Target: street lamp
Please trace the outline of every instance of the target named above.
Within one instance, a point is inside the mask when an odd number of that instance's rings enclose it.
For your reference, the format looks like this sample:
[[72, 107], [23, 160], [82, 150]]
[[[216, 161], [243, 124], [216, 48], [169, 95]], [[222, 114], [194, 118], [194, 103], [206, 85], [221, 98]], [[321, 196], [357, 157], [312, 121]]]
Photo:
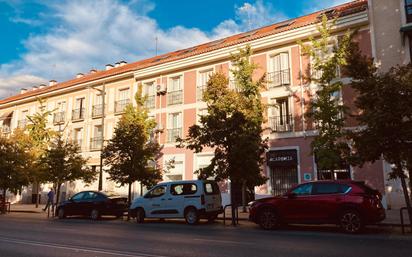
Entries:
[[103, 158], [104, 138], [104, 131], [105, 111], [105, 83], [103, 83], [102, 89], [100, 89], [92, 87], [92, 89], [93, 89], [101, 93], [102, 99], [102, 112], [101, 117], [102, 135], [102, 139], [100, 153], [100, 159], [99, 176], [98, 187], [98, 191], [102, 191], [103, 185]]

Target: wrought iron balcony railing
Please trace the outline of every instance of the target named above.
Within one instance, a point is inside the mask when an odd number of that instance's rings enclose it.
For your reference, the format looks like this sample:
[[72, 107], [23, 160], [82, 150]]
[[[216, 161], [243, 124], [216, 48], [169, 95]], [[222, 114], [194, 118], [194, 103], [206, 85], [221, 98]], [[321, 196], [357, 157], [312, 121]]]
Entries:
[[291, 115], [283, 115], [281, 116], [275, 116], [269, 117], [269, 125], [272, 132], [286, 132], [293, 131], [293, 116]]
[[99, 136], [101, 137], [97, 137], [91, 138], [90, 143], [90, 150], [92, 151], [101, 150], [103, 146], [103, 137]]
[[286, 69], [282, 70], [268, 73], [267, 78], [269, 88], [271, 88], [286, 85], [290, 85], [290, 69]]
[[53, 116], [53, 124], [60, 124], [65, 122], [65, 112], [56, 112], [58, 113], [54, 113]]
[[167, 129], [167, 142], [172, 143], [172, 142], [176, 142], [176, 140], [179, 136], [180, 139], [182, 136], [182, 128], [174, 128], [172, 129]]
[[75, 121], [84, 120], [85, 116], [85, 108], [81, 108], [77, 109], [74, 109], [72, 112], [72, 121]]
[[101, 104], [97, 104], [99, 105], [93, 105], [92, 108], [92, 118], [94, 118], [101, 117], [103, 114], [103, 105]]
[[115, 113], [120, 113], [124, 112], [124, 110], [129, 103], [130, 103], [130, 99], [125, 99], [123, 100], [115, 101]]
[[181, 104], [183, 101], [183, 90], [176, 90], [178, 91], [174, 91], [168, 92], [167, 97], [167, 101], [168, 105], [170, 105]]

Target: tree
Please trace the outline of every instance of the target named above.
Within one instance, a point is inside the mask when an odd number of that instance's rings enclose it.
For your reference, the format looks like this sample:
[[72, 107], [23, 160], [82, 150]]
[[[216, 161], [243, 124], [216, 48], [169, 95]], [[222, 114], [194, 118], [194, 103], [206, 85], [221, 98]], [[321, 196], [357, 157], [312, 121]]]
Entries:
[[54, 187], [56, 187], [56, 204], [59, 204], [60, 189], [63, 182], [72, 182], [76, 180], [82, 180], [86, 183], [90, 183], [96, 179], [97, 173], [88, 167], [86, 166], [87, 160], [80, 154], [78, 145], [72, 143], [68, 140], [64, 140], [62, 135], [60, 133], [53, 139], [49, 148], [45, 150], [44, 154], [40, 159], [43, 177], [41, 179], [46, 182], [53, 183]]
[[105, 165], [110, 167], [108, 171], [111, 180], [123, 185], [128, 185], [128, 202], [131, 203], [131, 184], [138, 180], [144, 186], [150, 187], [159, 181], [162, 177], [160, 169], [159, 170], [157, 162], [161, 155], [161, 148], [155, 139], [151, 136], [156, 126], [156, 121], [148, 116], [148, 111], [145, 107], [145, 102], [148, 96], [142, 96], [142, 85], [139, 85], [139, 89], [135, 96], [136, 108], [131, 103], [125, 108], [125, 112], [117, 124], [114, 133], [113, 137], [104, 148], [102, 155], [105, 161]]
[[264, 106], [261, 101], [260, 89], [264, 86], [265, 76], [256, 81], [252, 79], [253, 72], [257, 69], [256, 65], [249, 60], [252, 53], [250, 46], [240, 49], [238, 53], [232, 55], [233, 70], [231, 70], [234, 78], [234, 88], [230, 88], [228, 79], [223, 73], [216, 73], [211, 75], [202, 99], [207, 103], [208, 114], [200, 117], [200, 125], [190, 126], [187, 138], [183, 139], [178, 139], [179, 147], [185, 147], [199, 153], [206, 147], [214, 148], [214, 156], [208, 166], [197, 171], [201, 178], [215, 177], [216, 181], [230, 179], [231, 185], [232, 219], [232, 224], [235, 225], [235, 208], [240, 202], [236, 196], [240, 191], [242, 184], [252, 187], [263, 184], [266, 180], [262, 173], [262, 167], [265, 149], [267, 148], [267, 141], [262, 139], [262, 126], [264, 119], [263, 114]]
[[6, 196], [6, 192], [9, 191], [15, 193], [21, 190], [22, 187], [28, 185], [29, 181], [27, 171], [25, 168], [27, 160], [27, 155], [23, 148], [20, 147], [15, 140], [10, 139], [2, 137], [0, 137], [0, 187], [3, 191], [4, 199]]
[[356, 91], [358, 95], [355, 102], [356, 106], [360, 111], [356, 117], [360, 125], [359, 129], [351, 134], [353, 141], [353, 153], [356, 158], [357, 163], [361, 164], [372, 161], [373, 162], [382, 158], [392, 164], [393, 168], [389, 178], [395, 179], [400, 178], [405, 199], [408, 209], [410, 218], [412, 221], [411, 197], [408, 191], [406, 179], [409, 176], [409, 188], [412, 189], [412, 70], [412, 64], [394, 67], [387, 72], [379, 72], [372, 59], [362, 55], [357, 44], [353, 43], [349, 47], [350, 54], [345, 69], [347, 69], [349, 76], [353, 78], [352, 82], [352, 86]]
[[335, 23], [333, 20], [330, 24], [326, 15], [323, 15], [322, 22], [318, 27], [320, 38], [309, 37], [309, 44], [300, 42], [303, 53], [311, 58], [311, 66], [304, 77], [307, 82], [313, 82], [317, 88], [314, 99], [310, 103], [306, 116], [314, 122], [315, 128], [318, 132], [311, 143], [312, 154], [316, 156], [318, 169], [334, 171], [343, 167], [349, 167], [350, 151], [344, 128], [345, 122], [344, 114], [346, 114], [346, 108], [340, 98], [340, 93], [343, 87], [343, 83], [339, 80], [336, 80], [340, 66], [345, 65], [348, 51], [348, 47], [352, 39], [352, 34], [348, 32], [340, 39], [339, 43], [331, 41], [331, 28]]
[[[32, 115], [27, 117], [30, 122], [25, 129], [28, 131], [29, 139], [25, 141], [26, 147], [26, 151], [30, 151], [31, 155], [33, 156], [30, 171], [30, 180], [36, 187], [36, 207], [37, 209], [40, 200], [39, 195], [39, 188], [41, 181], [42, 174], [39, 174], [43, 171], [40, 167], [38, 162], [48, 147], [52, 138], [57, 135], [57, 132], [47, 127], [48, 117], [52, 114], [53, 110], [47, 110], [45, 104], [46, 100], [38, 98], [39, 107], [39, 111]], [[25, 136], [20, 133], [21, 138]]]

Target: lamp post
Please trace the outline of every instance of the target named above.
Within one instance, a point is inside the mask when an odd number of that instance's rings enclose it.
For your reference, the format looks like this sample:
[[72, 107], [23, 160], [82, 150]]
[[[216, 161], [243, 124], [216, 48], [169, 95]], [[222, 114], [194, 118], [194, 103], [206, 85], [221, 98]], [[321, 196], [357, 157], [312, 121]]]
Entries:
[[103, 187], [103, 158], [104, 138], [104, 131], [105, 111], [105, 83], [103, 83], [103, 85], [102, 89], [94, 88], [93, 86], [93, 90], [94, 89], [101, 93], [102, 99], [102, 111], [101, 118], [102, 134], [102, 138], [100, 154], [100, 158], [99, 175], [98, 187], [98, 191], [102, 191]]

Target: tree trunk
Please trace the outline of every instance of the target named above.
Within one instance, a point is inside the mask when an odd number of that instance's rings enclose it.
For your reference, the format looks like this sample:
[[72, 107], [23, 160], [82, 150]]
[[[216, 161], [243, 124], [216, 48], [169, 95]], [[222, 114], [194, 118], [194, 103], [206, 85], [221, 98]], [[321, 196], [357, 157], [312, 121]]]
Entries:
[[409, 218], [411, 231], [412, 231], [412, 213], [411, 202], [407, 186], [406, 179], [402, 170], [402, 166], [400, 166], [399, 169], [401, 169], [400, 180], [401, 178], [401, 183], [403, 191], [406, 204]]
[[143, 185], [144, 184], [140, 183], [140, 196], [143, 196]]
[[242, 207], [243, 205], [242, 210], [242, 212], [245, 212], [243, 213], [247, 212], [246, 207], [246, 181], [244, 180], [242, 184]]
[[6, 195], [7, 189], [5, 188], [3, 188], [3, 196], [4, 202], [7, 202]]
[[[132, 197], [131, 193], [131, 189], [132, 183], [129, 183], [128, 188], [128, 207], [132, 206], [131, 205], [131, 197]], [[130, 214], [128, 211], [127, 220], [130, 220]]]
[[39, 206], [39, 189], [37, 188], [39, 188], [36, 177], [34, 180], [33, 188], [35, 185], [35, 189], [34, 192], [36, 196], [35, 204], [35, 208], [38, 208]]
[[241, 182], [237, 181], [232, 181], [231, 179], [230, 188], [231, 204], [232, 224], [234, 226], [236, 226], [237, 222], [236, 221], [236, 215], [238, 206], [241, 204], [241, 198], [240, 200], [241, 194]]

